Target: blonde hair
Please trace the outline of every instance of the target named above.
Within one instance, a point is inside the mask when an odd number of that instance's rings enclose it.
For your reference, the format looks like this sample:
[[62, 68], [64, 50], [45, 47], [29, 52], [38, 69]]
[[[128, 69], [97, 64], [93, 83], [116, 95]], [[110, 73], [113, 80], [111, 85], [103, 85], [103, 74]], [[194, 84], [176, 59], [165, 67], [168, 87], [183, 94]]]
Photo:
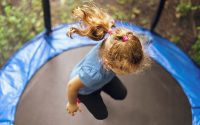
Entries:
[[[102, 43], [100, 47], [99, 56], [108, 61], [107, 66], [104, 67], [106, 68], [107, 70], [109, 66], [112, 69], [117, 69], [120, 71], [117, 73], [122, 74], [139, 73], [151, 65], [151, 60], [149, 56], [144, 50], [144, 45], [142, 45], [140, 41], [141, 41], [133, 32], [127, 29], [123, 28], [117, 28], [114, 34], [110, 37], [104, 40]], [[112, 44], [109, 50], [106, 50], [105, 48], [105, 44], [106, 40], [112, 41], [111, 42]], [[123, 36], [127, 36], [128, 38], [129, 39], [125, 42], [123, 42]]]
[[[150, 66], [151, 62], [151, 60], [147, 53], [145, 53], [143, 45], [142, 46], [141, 41], [137, 35], [130, 30], [129, 30], [125, 28], [116, 28], [113, 33], [108, 38], [104, 39], [99, 49], [99, 56], [102, 61], [102, 63], [105, 58], [107, 60], [107, 64], [103, 63], [104, 68], [107, 70], [112, 70], [119, 74], [123, 74], [138, 73]], [[83, 23], [81, 24], [85, 26], [85, 28], [84, 29], [80, 29], [73, 27], [69, 29], [71, 30], [67, 33], [70, 38], [73, 33], [76, 33], [82, 36], [86, 36], [94, 40], [102, 40], [105, 36], [105, 35], [108, 31], [110, 29], [114, 26], [114, 22], [113, 18], [109, 16], [106, 12], [99, 8], [94, 5], [94, 4], [90, 2], [74, 9], [72, 13], [76, 20], [77, 19]], [[111, 46], [109, 50], [105, 49], [105, 42], [107, 41], [111, 42]], [[127, 42], [123, 42], [123, 36], [125, 36], [125, 34], [128, 38]]]
[[67, 35], [71, 37], [72, 33], [76, 33], [82, 36], [87, 36], [92, 39], [95, 40], [102, 40], [109, 29], [114, 26], [114, 19], [105, 12], [104, 11], [103, 9], [99, 8], [92, 2], [84, 2], [87, 3], [83, 5], [74, 9], [72, 12], [73, 17], [77, 20], [81, 21], [82, 26], [86, 27], [83, 29], [79, 29], [74, 27], [70, 28], [70, 30]]

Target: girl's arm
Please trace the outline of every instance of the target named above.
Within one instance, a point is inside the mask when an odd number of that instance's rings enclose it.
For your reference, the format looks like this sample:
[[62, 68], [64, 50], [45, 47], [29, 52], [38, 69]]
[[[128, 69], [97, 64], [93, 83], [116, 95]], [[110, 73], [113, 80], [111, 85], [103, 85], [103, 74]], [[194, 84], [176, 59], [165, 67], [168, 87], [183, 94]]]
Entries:
[[69, 103], [69, 104], [74, 105], [78, 102], [76, 102], [77, 100], [77, 98], [78, 90], [83, 87], [84, 87], [84, 85], [81, 81], [78, 75], [76, 76], [72, 79], [71, 79], [67, 85], [67, 95]]
[[75, 115], [73, 114], [79, 110], [80, 111], [81, 111], [78, 105], [77, 104], [77, 100], [78, 90], [83, 87], [84, 87], [84, 86], [80, 79], [78, 75], [71, 80], [69, 82], [67, 85], [67, 94], [68, 102], [66, 106], [66, 109], [70, 115], [71, 114], [73, 116]]

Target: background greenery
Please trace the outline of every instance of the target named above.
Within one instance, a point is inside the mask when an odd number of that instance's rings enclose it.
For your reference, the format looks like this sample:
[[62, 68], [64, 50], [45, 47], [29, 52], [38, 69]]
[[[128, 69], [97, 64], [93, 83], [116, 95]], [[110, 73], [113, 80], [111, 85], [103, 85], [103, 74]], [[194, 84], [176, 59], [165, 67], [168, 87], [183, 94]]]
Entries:
[[[38, 33], [44, 30], [43, 23], [43, 15], [41, 5], [41, 0], [1, 0], [0, 3], [0, 68], [7, 61], [9, 57], [27, 41], [34, 37]], [[200, 16], [200, 2], [197, 0], [175, 0], [171, 1], [167, 1], [164, 11], [156, 30], [161, 35], [175, 43], [178, 46], [185, 52], [200, 66]], [[94, 0], [99, 6], [107, 10], [115, 19], [128, 21], [144, 27], [149, 29], [151, 22], [152, 18], [156, 9], [159, 0], [107, 0]], [[70, 15], [72, 8], [76, 7], [82, 3], [82, 0], [50, 0], [51, 2], [52, 21], [53, 27], [62, 23], [68, 23], [74, 21]]]

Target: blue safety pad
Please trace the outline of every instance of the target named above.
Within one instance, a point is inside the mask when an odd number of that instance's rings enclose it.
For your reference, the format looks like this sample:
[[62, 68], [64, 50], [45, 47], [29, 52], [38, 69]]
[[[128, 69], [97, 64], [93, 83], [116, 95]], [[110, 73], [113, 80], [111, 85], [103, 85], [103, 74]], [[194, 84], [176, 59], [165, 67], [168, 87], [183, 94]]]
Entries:
[[[89, 39], [85, 37], [81, 37], [77, 35], [73, 35], [74, 39], [66, 38], [66, 33], [69, 28], [73, 25], [78, 25], [76, 24], [64, 24], [66, 25], [61, 25], [53, 29], [53, 31], [48, 38], [43, 31], [39, 34], [29, 41], [10, 58], [0, 71], [0, 125], [13, 125], [15, 118], [16, 108], [20, 98], [25, 88], [29, 81], [36, 72], [49, 60], [59, 54], [65, 51], [82, 46], [93, 45], [98, 43]], [[127, 22], [117, 22], [116, 27], [124, 27], [132, 30], [139, 33], [147, 36], [150, 42], [149, 46], [150, 47], [146, 48], [152, 58], [165, 68], [178, 82], [182, 88], [189, 100], [191, 106], [192, 118], [192, 125], [200, 125], [200, 70], [193, 63], [190, 58], [171, 42], [147, 30]]]

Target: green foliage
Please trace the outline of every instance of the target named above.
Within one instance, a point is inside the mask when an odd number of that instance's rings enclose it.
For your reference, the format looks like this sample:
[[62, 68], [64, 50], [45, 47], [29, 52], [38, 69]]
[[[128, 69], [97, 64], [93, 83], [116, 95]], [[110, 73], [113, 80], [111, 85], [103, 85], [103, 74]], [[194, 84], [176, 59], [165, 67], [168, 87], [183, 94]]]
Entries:
[[140, 15], [141, 11], [138, 7], [133, 7], [131, 12], [132, 14], [131, 13], [131, 18], [133, 18], [133, 19]]
[[126, 2], [126, 0], [117, 0], [117, 3], [121, 4], [125, 4]]
[[197, 42], [196, 40], [195, 44], [193, 44], [190, 52], [189, 53], [192, 59], [199, 65], [200, 65], [200, 33], [197, 38]]
[[84, 2], [80, 0], [76, 0], [76, 2], [73, 0], [62, 0], [60, 11], [59, 9], [55, 14], [59, 15], [57, 14], [59, 14], [61, 19], [60, 20], [61, 23], [69, 23], [74, 21], [72, 16], [71, 15], [72, 9], [73, 9], [78, 6], [79, 6]]
[[106, 7], [110, 9], [108, 10], [112, 13], [110, 14], [115, 18], [113, 19], [122, 20], [127, 20], [129, 16], [129, 13], [125, 13], [127, 12], [125, 11], [120, 10], [117, 6], [108, 5], [107, 3]]
[[180, 36], [174, 35], [172, 35], [170, 39], [170, 41], [171, 41], [176, 44], [180, 41], [181, 37], [180, 39]]
[[13, 5], [6, 0], [2, 0], [0, 4], [1, 7], [0, 12], [0, 61], [0, 66], [2, 66], [12, 53], [18, 49], [23, 45], [23, 43], [32, 38], [32, 37], [43, 29], [43, 20], [41, 8], [41, 1], [38, 1], [28, 2], [24, 0], [21, 0], [20, 5], [21, 6]]
[[176, 10], [176, 16], [178, 17], [185, 16], [191, 12], [192, 11], [199, 10], [200, 9], [200, 5], [192, 5], [191, 3], [185, 2], [181, 2], [177, 5]]
[[116, 0], [117, 3], [122, 5], [129, 4], [133, 1], [131, 0]]
[[146, 26], [148, 24], [149, 20], [145, 18], [141, 18], [140, 20], [140, 24], [144, 26]]
[[189, 54], [194, 61], [200, 66], [200, 26], [199, 26], [197, 27], [196, 28], [198, 33], [196, 42], [192, 45], [191, 50], [190, 49]]
[[[185, 17], [190, 13], [193, 11], [200, 10], [200, 5], [192, 5], [191, 3], [185, 2], [180, 2], [176, 8], [176, 17], [179, 17], [177, 18], [181, 17], [185, 16]], [[193, 60], [199, 65], [200, 65], [200, 33], [198, 33], [196, 42], [193, 44], [189, 52], [188, 53]], [[200, 27], [197, 27], [197, 32], [200, 32]], [[176, 36], [174, 40], [176, 41]]]
[[121, 11], [116, 11], [114, 16], [115, 16], [116, 19], [122, 20], [126, 20], [128, 18], [125, 12]]
[[200, 31], [200, 27], [199, 25], [196, 29], [199, 31]]

